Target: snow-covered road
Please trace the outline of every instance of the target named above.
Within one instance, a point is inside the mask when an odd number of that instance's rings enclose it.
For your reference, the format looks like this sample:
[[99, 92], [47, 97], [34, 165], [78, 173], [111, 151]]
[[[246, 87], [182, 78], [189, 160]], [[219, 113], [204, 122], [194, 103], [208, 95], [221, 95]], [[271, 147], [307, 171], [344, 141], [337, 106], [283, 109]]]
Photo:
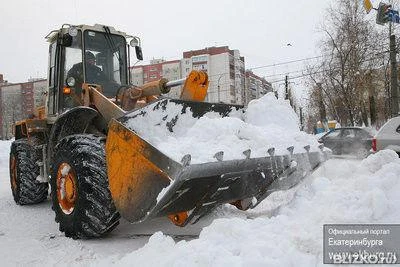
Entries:
[[0, 257], [1, 261], [0, 266], [33, 266], [68, 265], [75, 264], [84, 266], [106, 257], [115, 257], [116, 259], [145, 245], [152, 234], [163, 229], [163, 233], [171, 234], [177, 240], [184, 238], [189, 240], [197, 237], [201, 230], [208, 222], [188, 228], [177, 228], [166, 219], [158, 219], [145, 224], [137, 225], [132, 225], [123, 220], [116, 230], [105, 239], [95, 240], [75, 240], [65, 237], [58, 229], [58, 225], [54, 220], [54, 213], [51, 208], [50, 199], [40, 204], [32, 206], [16, 206], [11, 193], [8, 166], [10, 141], [0, 141]]
[[131, 225], [123, 221], [119, 227], [107, 238], [99, 240], [74, 240], [63, 236], [58, 230], [49, 200], [37, 206], [17, 206], [12, 199], [8, 175], [8, 157], [10, 141], [0, 141], [0, 252], [1, 266], [50, 266], [54, 265], [107, 266], [111, 264], [126, 266], [300, 266], [322, 265], [322, 225], [328, 223], [400, 223], [400, 159], [391, 151], [384, 151], [363, 161], [347, 159], [332, 159], [326, 163], [297, 187], [287, 192], [272, 195], [254, 210], [246, 212], [239, 211], [228, 205], [220, 208], [199, 224], [185, 228], [177, 228], [164, 219], [159, 219], [140, 225]]

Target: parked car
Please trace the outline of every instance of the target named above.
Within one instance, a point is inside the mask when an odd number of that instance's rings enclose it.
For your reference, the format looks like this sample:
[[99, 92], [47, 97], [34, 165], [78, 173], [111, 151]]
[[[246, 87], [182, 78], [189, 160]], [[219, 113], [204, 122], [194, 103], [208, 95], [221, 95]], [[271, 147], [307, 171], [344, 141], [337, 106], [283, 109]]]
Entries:
[[328, 148], [332, 149], [332, 154], [337, 155], [349, 154], [357, 156], [359, 158], [363, 158], [369, 155], [372, 147], [373, 134], [367, 128], [353, 127], [344, 127], [342, 128], [337, 128], [330, 131], [321, 137], [318, 142], [322, 143]]
[[375, 136], [372, 142], [372, 149], [375, 153], [376, 152], [383, 149], [392, 149], [400, 155], [400, 116], [391, 119], [386, 122], [381, 128]]

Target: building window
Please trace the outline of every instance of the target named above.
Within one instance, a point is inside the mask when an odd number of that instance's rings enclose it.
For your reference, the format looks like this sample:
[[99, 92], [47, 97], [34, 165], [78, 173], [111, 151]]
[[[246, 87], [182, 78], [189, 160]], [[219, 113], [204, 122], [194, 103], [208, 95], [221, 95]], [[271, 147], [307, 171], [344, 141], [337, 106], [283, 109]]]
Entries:
[[192, 57], [192, 62], [195, 63], [193, 62], [198, 62], [207, 61], [207, 56], [196, 56]]
[[235, 88], [236, 87], [232, 86], [230, 88], [230, 95], [234, 96], [235, 94]]

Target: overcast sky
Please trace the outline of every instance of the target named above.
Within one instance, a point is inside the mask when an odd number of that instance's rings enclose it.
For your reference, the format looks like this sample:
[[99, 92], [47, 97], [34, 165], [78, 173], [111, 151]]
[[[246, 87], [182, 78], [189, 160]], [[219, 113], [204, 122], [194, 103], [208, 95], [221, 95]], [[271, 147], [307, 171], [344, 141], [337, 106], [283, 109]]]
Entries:
[[[9, 82], [23, 82], [32, 77], [46, 77], [48, 45], [44, 38], [51, 30], [60, 28], [63, 23], [92, 25], [96, 23], [112, 26], [121, 31], [141, 37], [144, 55], [146, 64], [151, 58], [180, 59], [183, 51], [201, 49], [206, 47], [227, 45], [232, 49], [238, 49], [245, 58], [246, 68], [273, 64], [310, 57], [318, 56], [317, 44], [322, 35], [317, 31], [331, 0], [282, 0], [278, 1], [264, 0], [208, 0], [198, 1], [158, 0], [132, 1], [114, 0], [110, 1], [74, 0], [63, 1], [55, 0], [2, 0], [0, 15], [0, 71]], [[293, 64], [279, 67], [257, 69], [256, 73], [270, 80], [276, 80], [280, 73], [301, 69], [301, 65]]]

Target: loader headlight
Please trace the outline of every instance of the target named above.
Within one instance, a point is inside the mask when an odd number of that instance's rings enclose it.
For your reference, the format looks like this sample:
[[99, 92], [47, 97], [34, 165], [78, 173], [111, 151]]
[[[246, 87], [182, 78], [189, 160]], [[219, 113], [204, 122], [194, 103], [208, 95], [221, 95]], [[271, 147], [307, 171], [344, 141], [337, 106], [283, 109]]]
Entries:
[[67, 85], [71, 87], [75, 86], [75, 84], [76, 82], [74, 77], [68, 77], [66, 81]]
[[68, 30], [69, 35], [73, 37], [77, 36], [78, 32], [77, 28], [75, 27], [70, 27]]
[[133, 37], [131, 41], [130, 42], [130, 46], [135, 47], [140, 46], [140, 41], [138, 37]]

